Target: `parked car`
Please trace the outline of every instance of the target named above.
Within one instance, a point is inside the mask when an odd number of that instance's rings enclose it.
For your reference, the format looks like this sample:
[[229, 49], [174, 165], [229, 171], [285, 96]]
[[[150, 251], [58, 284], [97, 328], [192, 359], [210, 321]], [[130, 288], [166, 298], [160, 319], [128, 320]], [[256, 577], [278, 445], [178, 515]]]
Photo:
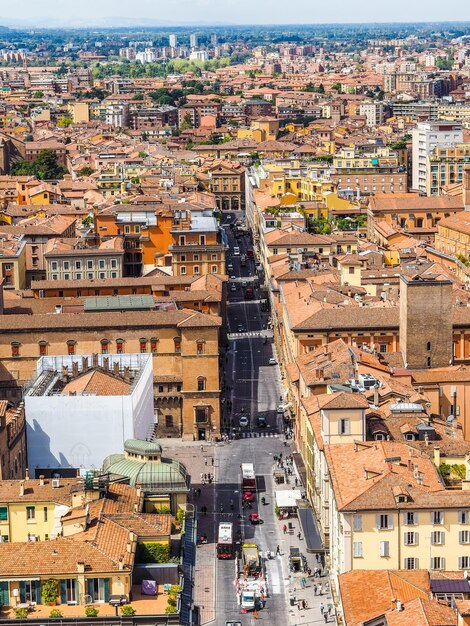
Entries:
[[263, 428], [267, 426], [267, 424], [265, 416], [261, 415], [258, 415], [257, 419], [258, 427], [263, 427]]
[[233, 255], [236, 256], [240, 256], [240, 248], [236, 246], [235, 246], [233, 250]]
[[276, 365], [277, 363], [277, 362], [276, 358], [272, 357], [269, 360], [269, 365]]
[[247, 417], [245, 416], [241, 416], [239, 419], [239, 423], [240, 427], [247, 427], [249, 423], [249, 421]]
[[230, 286], [230, 291], [235, 292], [233, 291], [237, 291], [237, 287], [235, 283], [232, 283]]
[[237, 327], [237, 332], [244, 332], [245, 330], [245, 328], [243, 324], [238, 324]]
[[243, 502], [253, 502], [255, 498], [253, 493], [249, 491], [247, 491], [243, 493]]

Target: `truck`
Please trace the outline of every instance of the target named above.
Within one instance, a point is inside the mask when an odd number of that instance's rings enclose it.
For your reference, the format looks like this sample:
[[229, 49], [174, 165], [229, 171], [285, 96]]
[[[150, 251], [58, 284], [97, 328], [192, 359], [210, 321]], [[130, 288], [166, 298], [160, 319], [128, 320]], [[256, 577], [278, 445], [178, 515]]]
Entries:
[[247, 300], [251, 300], [254, 299], [254, 291], [253, 287], [249, 286], [245, 288], [245, 297]]
[[267, 593], [267, 586], [259, 550], [257, 544], [244, 543], [242, 547], [242, 557], [236, 573], [236, 590], [238, 599], [242, 612], [252, 611], [263, 607]]
[[261, 561], [259, 553], [258, 546], [255, 544], [244, 543], [242, 547], [242, 554], [243, 572], [245, 578], [253, 576], [257, 577], [261, 571]]
[[254, 469], [254, 465], [251, 463], [242, 463], [240, 467], [241, 467], [241, 481], [242, 491], [249, 491], [253, 492], [256, 491], [256, 478]]

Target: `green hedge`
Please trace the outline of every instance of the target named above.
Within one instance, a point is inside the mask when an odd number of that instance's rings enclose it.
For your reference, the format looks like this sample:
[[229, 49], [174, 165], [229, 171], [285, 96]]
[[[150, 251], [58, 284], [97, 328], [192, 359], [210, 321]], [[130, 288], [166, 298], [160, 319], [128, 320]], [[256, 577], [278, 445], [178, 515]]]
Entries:
[[168, 563], [170, 559], [170, 546], [167, 544], [163, 544], [155, 542], [138, 543], [137, 554], [137, 562], [142, 563]]

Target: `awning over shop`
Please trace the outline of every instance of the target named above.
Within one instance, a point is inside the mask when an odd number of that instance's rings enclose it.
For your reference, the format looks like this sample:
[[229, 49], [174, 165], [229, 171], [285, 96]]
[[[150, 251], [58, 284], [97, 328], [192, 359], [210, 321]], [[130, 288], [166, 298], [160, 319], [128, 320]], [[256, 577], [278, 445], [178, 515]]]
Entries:
[[279, 490], [275, 491], [275, 495], [276, 503], [279, 508], [297, 508], [297, 500], [301, 500], [301, 490], [290, 490], [286, 489], [284, 490]]
[[325, 551], [318, 528], [316, 520], [312, 509], [305, 500], [301, 500], [298, 504], [298, 510], [297, 512], [306, 545], [307, 552], [317, 552], [321, 553]]
[[297, 452], [295, 452], [291, 455], [293, 456], [293, 460], [299, 476], [303, 485], [306, 486], [307, 482], [306, 477], [306, 469], [301, 454]]

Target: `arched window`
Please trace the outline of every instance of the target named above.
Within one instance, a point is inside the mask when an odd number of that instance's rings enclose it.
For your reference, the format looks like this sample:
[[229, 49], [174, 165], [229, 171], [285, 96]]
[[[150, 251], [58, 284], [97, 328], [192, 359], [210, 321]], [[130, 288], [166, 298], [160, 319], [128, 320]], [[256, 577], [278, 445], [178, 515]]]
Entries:
[[67, 351], [68, 355], [75, 355], [76, 351], [76, 341], [74, 340], [68, 340], [67, 343]]
[[146, 338], [140, 338], [139, 340], [140, 348], [140, 352], [143, 353], [147, 353], [148, 341], [148, 339]]
[[124, 352], [124, 340], [122, 339], [116, 339], [116, 350], [117, 354], [123, 354]]
[[38, 344], [39, 350], [39, 354], [40, 356], [44, 356], [47, 355], [47, 341], [43, 340], [40, 340]]
[[206, 387], [206, 378], [201, 376], [197, 378], [197, 390], [200, 391], [204, 391]]
[[16, 341], [12, 341], [14, 342], [11, 342], [11, 356], [14, 357], [19, 357], [20, 355], [20, 343]]
[[158, 352], [158, 342], [159, 342], [158, 338], [151, 338], [151, 352], [155, 354], [156, 353]]
[[197, 340], [197, 354], [200, 355], [204, 354], [205, 342], [202, 340]]
[[175, 337], [174, 340], [174, 347], [175, 353], [181, 353], [181, 337]]
[[108, 354], [109, 352], [109, 340], [105, 339], [102, 339], [101, 342], [101, 353], [104, 354]]

